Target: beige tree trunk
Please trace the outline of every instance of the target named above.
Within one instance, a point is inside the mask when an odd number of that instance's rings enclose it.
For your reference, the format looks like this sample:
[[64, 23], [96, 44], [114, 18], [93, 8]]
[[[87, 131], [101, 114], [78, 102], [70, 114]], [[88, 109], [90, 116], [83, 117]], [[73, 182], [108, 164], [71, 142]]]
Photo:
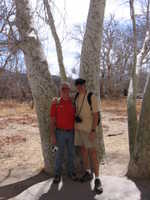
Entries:
[[134, 55], [132, 68], [132, 72], [129, 85], [128, 94], [127, 104], [128, 118], [128, 128], [129, 142], [129, 146], [130, 156], [131, 156], [134, 150], [134, 146], [136, 134], [137, 124], [136, 106], [136, 102], [137, 84], [136, 70], [137, 58], [137, 43], [136, 30], [136, 26], [134, 10], [134, 0], [130, 0], [130, 13], [133, 27], [134, 49]]
[[[99, 81], [100, 73], [100, 56], [101, 44], [102, 36], [103, 24], [105, 5], [105, 0], [91, 0], [88, 15], [85, 34], [84, 35], [82, 49], [81, 53], [80, 68], [80, 77], [82, 77], [86, 79], [87, 83], [87, 87], [89, 91], [93, 91], [97, 96], [100, 100], [100, 79]], [[100, 124], [98, 136], [99, 140], [99, 146], [97, 147], [99, 154], [100, 161], [102, 159], [105, 151], [104, 144], [102, 126], [101, 122]]]
[[150, 134], [150, 77], [149, 75], [145, 89], [144, 96], [142, 104], [142, 109], [140, 114], [139, 125], [137, 129], [136, 143], [135, 144], [134, 153], [131, 158], [129, 163], [127, 175], [131, 177], [148, 178], [150, 177]]
[[[130, 127], [129, 132], [129, 136], [132, 140], [132, 143], [129, 142], [130, 148], [130, 160], [127, 174], [129, 177], [148, 178], [150, 177], [150, 164], [149, 166], [150, 158], [150, 128], [150, 76], [149, 74], [145, 88], [141, 111], [139, 121], [138, 123], [134, 121], [136, 112], [134, 108], [133, 114], [131, 109], [130, 111], [132, 112], [128, 113], [128, 117], [130, 121], [131, 119], [130, 124], [127, 125]], [[147, 3], [147, 29], [144, 42], [142, 47], [139, 53], [136, 58], [136, 65], [134, 71], [134, 76], [138, 77], [139, 71], [143, 63], [143, 60], [148, 53], [149, 51], [149, 47], [148, 49], [150, 39], [149, 18], [149, 12], [150, 0], [148, 0]], [[131, 0], [132, 5], [130, 5], [132, 10], [133, 10], [133, 15], [134, 13], [133, 0]], [[133, 127], [134, 134], [133, 135], [132, 128]], [[136, 103], [137, 102], [134, 102], [134, 107]], [[128, 104], [131, 105], [130, 101]], [[136, 88], [133, 89], [136, 90]]]
[[57, 56], [59, 65], [60, 75], [62, 81], [66, 81], [67, 79], [67, 78], [64, 65], [63, 60], [63, 56], [61, 44], [56, 30], [54, 21], [53, 16], [51, 12], [51, 8], [49, 3], [48, 0], [43, 0], [44, 5], [46, 8], [48, 19], [48, 23], [50, 27], [55, 43], [56, 47]]
[[32, 14], [29, 3], [29, 0], [15, 0], [16, 10], [16, 24], [18, 28], [20, 35], [20, 47], [24, 54], [24, 57], [27, 68], [27, 73], [36, 109], [38, 120], [41, 139], [41, 142], [44, 160], [44, 168], [47, 173], [53, 174], [54, 164], [53, 158], [49, 147], [50, 147], [49, 114], [49, 107], [51, 99], [56, 93], [55, 86], [51, 78], [48, 68], [48, 64], [46, 59], [44, 55], [43, 49], [41, 48], [41, 44], [36, 34], [32, 21]]

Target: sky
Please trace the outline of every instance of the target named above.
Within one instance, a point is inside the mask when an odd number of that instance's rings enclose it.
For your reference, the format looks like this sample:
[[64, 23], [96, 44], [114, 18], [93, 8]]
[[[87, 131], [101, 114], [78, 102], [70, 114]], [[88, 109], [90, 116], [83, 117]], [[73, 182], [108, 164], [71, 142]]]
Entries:
[[[67, 74], [67, 75], [71, 76], [75, 76], [72, 72], [72, 68], [75, 67], [76, 69], [76, 63], [75, 56], [77, 51], [80, 52], [79, 45], [77, 48], [77, 45], [73, 42], [69, 40], [68, 41], [68, 37], [66, 33], [70, 33], [72, 30], [73, 25], [85, 23], [87, 17], [89, 5], [90, 0], [55, 0], [55, 6], [56, 8], [54, 12], [55, 23], [57, 30], [59, 36], [62, 43], [64, 62], [66, 68]], [[130, 17], [130, 10], [127, 4], [123, 4], [124, 0], [108, 0], [106, 1], [105, 14], [105, 18], [106, 18], [111, 14], [115, 14], [116, 18], [121, 20], [122, 19], [129, 19]], [[51, 74], [58, 74], [59, 70], [57, 61], [57, 57], [55, 49], [55, 44], [54, 42], [50, 37], [48, 42], [45, 43], [45, 50], [50, 67], [50, 70]], [[62, 20], [63, 17], [65, 17], [65, 21]], [[46, 37], [45, 33], [41, 34]]]

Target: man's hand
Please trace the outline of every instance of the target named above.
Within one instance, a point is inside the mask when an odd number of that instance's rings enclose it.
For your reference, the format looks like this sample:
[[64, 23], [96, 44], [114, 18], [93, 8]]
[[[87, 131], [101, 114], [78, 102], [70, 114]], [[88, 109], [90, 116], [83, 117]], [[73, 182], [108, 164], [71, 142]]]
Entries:
[[95, 131], [91, 131], [89, 135], [89, 140], [94, 141], [96, 137], [96, 132]]

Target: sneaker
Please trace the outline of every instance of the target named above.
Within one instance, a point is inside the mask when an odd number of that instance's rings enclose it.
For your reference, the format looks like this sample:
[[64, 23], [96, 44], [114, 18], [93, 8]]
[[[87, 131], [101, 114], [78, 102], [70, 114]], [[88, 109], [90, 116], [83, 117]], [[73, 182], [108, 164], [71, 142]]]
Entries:
[[95, 180], [95, 185], [94, 190], [96, 193], [97, 194], [101, 194], [103, 191], [102, 185], [100, 180], [101, 179], [97, 178]]
[[61, 176], [59, 175], [55, 175], [53, 182], [54, 184], [58, 184], [60, 182], [61, 178]]
[[71, 175], [68, 175], [69, 177], [72, 181], [77, 181], [77, 178], [76, 173], [73, 172]]
[[93, 179], [93, 174], [86, 171], [84, 175], [80, 178], [80, 182], [83, 182], [81, 183], [89, 181]]

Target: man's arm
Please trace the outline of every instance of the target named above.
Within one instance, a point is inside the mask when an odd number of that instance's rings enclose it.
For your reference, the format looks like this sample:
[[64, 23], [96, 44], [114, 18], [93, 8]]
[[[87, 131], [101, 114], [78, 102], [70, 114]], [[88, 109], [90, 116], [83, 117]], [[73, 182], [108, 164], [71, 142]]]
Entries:
[[93, 113], [93, 117], [92, 128], [91, 130], [96, 130], [96, 129], [98, 122], [98, 112], [94, 112], [96, 113]]
[[92, 128], [91, 131], [89, 135], [89, 139], [92, 141], [95, 139], [96, 135], [96, 129], [98, 121], [98, 112], [94, 113], [93, 114]]
[[98, 100], [96, 96], [94, 95], [93, 94], [91, 98], [92, 102], [91, 100], [92, 106], [92, 112], [93, 110], [92, 116], [93, 114], [92, 126], [91, 131], [89, 136], [91, 140], [94, 140], [96, 136], [96, 128], [98, 123], [99, 115], [99, 111], [100, 109]]

